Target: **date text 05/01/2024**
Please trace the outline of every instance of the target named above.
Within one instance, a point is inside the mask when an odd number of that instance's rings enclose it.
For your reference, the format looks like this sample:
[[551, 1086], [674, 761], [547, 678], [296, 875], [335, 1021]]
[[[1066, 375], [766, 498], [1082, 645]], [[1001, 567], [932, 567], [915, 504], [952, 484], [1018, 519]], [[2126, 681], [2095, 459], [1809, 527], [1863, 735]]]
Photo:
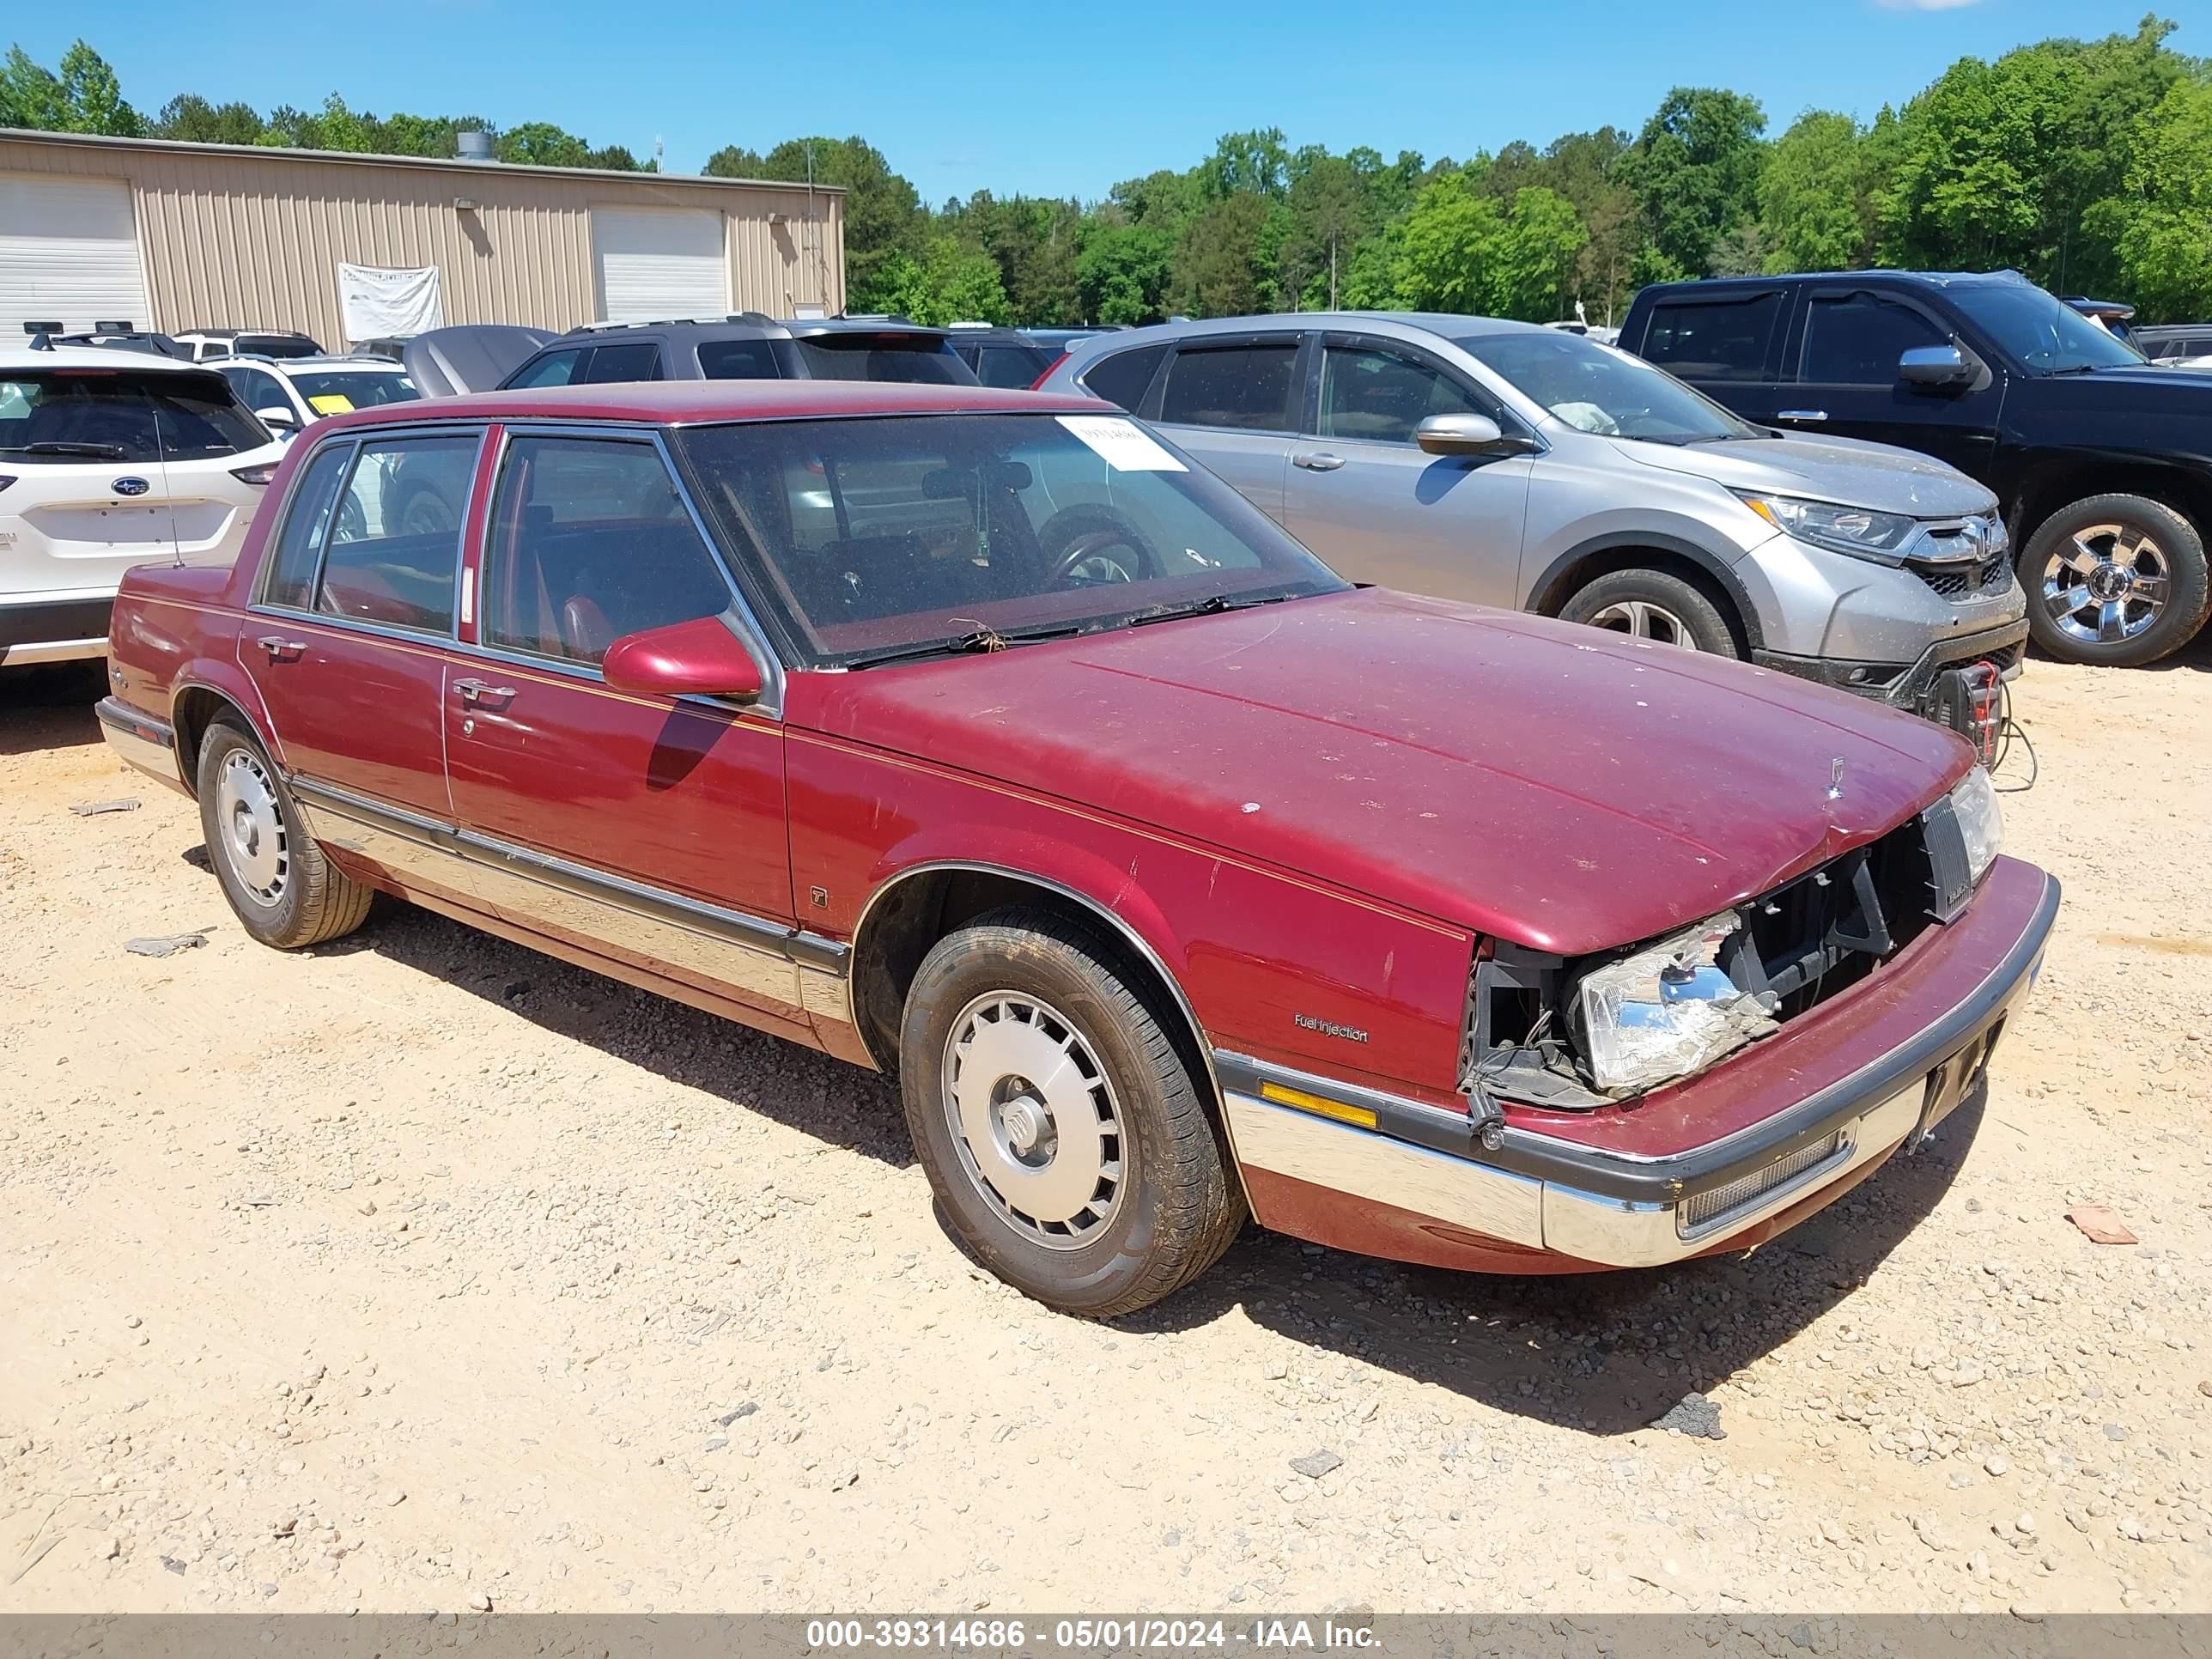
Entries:
[[1368, 1650], [1378, 1645], [1375, 1632], [1368, 1626], [1340, 1624], [1331, 1619], [1257, 1619], [1236, 1626], [1220, 1619], [1121, 1618], [1074, 1618], [1045, 1621], [968, 1617], [960, 1619], [830, 1619], [808, 1621], [805, 1638], [810, 1649], [937, 1650], [1000, 1651], [1046, 1644], [1062, 1650]]

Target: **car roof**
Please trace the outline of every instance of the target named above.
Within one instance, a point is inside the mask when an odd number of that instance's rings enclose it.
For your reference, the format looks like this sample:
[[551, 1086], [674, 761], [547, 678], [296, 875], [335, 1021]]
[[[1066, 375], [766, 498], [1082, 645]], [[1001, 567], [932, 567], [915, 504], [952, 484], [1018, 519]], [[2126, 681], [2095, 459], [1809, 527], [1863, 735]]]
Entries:
[[0, 348], [0, 371], [49, 369], [75, 368], [115, 371], [120, 367], [163, 370], [174, 373], [206, 374], [216, 372], [205, 364], [196, 364], [151, 349], [142, 351], [115, 346], [56, 345], [51, 349], [32, 349], [27, 346]]
[[1650, 285], [1644, 292], [1768, 286], [1778, 282], [1859, 282], [1874, 279], [1942, 288], [2027, 285], [2028, 280], [2018, 270], [2004, 270], [1978, 272], [1947, 272], [1875, 267], [1869, 270], [1793, 272], [1779, 276], [1708, 277]]
[[331, 416], [331, 427], [416, 423], [428, 420], [567, 419], [678, 424], [799, 418], [970, 413], [1100, 413], [1101, 404], [1094, 398], [963, 386], [833, 380], [732, 380], [620, 382], [489, 392], [388, 405]]
[[319, 372], [345, 370], [369, 373], [406, 374], [403, 365], [392, 359], [363, 354], [331, 354], [283, 358], [245, 352], [221, 361], [224, 366], [248, 365], [284, 375], [297, 371]]
[[802, 319], [774, 319], [759, 313], [739, 313], [720, 318], [688, 318], [617, 323], [603, 322], [581, 325], [547, 342], [545, 349], [634, 334], [674, 335], [726, 338], [807, 337], [841, 333], [896, 333], [907, 336], [943, 337], [951, 332], [945, 329], [920, 325], [896, 316], [854, 316]]
[[1346, 311], [1257, 314], [1178, 321], [1103, 333], [1077, 343], [1078, 349], [1119, 348], [1159, 340], [1231, 331], [1331, 328], [1353, 331], [1382, 324], [1455, 339], [1516, 332], [1551, 332], [1541, 325], [1466, 314], [1404, 311]]

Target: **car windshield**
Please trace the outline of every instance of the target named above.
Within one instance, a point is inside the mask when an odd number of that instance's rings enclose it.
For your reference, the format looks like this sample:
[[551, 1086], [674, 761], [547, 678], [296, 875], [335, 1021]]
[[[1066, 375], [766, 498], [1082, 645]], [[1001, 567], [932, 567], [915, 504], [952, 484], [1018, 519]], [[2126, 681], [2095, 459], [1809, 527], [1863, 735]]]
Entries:
[[1561, 331], [1546, 330], [1465, 337], [1457, 343], [1524, 394], [1570, 427], [1600, 434], [1678, 445], [1764, 435], [1668, 374], [1613, 348]]
[[814, 379], [935, 384], [973, 384], [974, 377], [947, 342], [939, 337], [851, 332], [800, 337], [794, 343], [810, 375]]
[[288, 377], [308, 406], [320, 415], [338, 414], [355, 409], [416, 400], [422, 395], [407, 374], [384, 370], [332, 370], [329, 371], [293, 371]]
[[1948, 297], [2002, 348], [2035, 373], [2052, 374], [2141, 364], [2145, 359], [2135, 348], [2042, 289], [2023, 282], [1959, 284], [1948, 291]]
[[685, 428], [677, 440], [738, 566], [761, 572], [768, 600], [815, 666], [860, 665], [878, 659], [1014, 643], [1024, 635], [1090, 632], [1160, 617], [1342, 590], [1344, 583], [1224, 483], [1174, 453], [1134, 422], [1117, 415], [994, 414], [734, 424]]
[[271, 441], [264, 429], [240, 406], [227, 382], [212, 371], [148, 373], [88, 368], [32, 371], [11, 369], [0, 373], [0, 455], [61, 464], [145, 463], [210, 459], [259, 447]]

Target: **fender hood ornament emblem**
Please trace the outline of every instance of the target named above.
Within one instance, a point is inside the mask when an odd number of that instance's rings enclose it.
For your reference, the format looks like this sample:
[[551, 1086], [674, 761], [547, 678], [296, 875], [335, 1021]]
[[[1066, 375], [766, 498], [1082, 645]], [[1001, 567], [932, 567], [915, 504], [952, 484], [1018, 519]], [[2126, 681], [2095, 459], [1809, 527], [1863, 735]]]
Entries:
[[1834, 757], [1832, 761], [1831, 781], [1826, 797], [1832, 801], [1840, 799], [1844, 793], [1844, 782], [1845, 769], [1845, 762], [1843, 757]]

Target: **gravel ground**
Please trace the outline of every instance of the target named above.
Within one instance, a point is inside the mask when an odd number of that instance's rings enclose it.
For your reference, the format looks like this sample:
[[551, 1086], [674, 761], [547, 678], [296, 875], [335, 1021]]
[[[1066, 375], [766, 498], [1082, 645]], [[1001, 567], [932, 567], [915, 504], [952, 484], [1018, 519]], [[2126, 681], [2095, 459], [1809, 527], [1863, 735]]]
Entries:
[[[1110, 1327], [1055, 1317], [974, 1271], [937, 1226], [892, 1094], [878, 1079], [396, 905], [335, 946], [283, 957], [246, 939], [206, 872], [194, 810], [111, 762], [83, 706], [97, 678], [45, 670], [0, 682], [0, 1610], [416, 1609], [1106, 1611], [1281, 1609], [1845, 1611], [2212, 1609], [2211, 1407], [2212, 860], [2212, 646], [2159, 672], [2033, 667], [2018, 698], [2042, 778], [2007, 803], [2012, 848], [2055, 870], [2067, 896], [2039, 997], [2007, 1039], [1986, 1106], [1820, 1218], [1753, 1256], [1583, 1280], [1508, 1280], [1410, 1270], [1250, 1231], [1206, 1279], [1164, 1307]], [[2142, 1243], [2094, 1244], [2066, 1216], [2085, 1201], [2112, 1206]], [[204, 930], [205, 944], [162, 960], [125, 953], [130, 938]], [[139, 810], [79, 817], [70, 806], [121, 796]]]

